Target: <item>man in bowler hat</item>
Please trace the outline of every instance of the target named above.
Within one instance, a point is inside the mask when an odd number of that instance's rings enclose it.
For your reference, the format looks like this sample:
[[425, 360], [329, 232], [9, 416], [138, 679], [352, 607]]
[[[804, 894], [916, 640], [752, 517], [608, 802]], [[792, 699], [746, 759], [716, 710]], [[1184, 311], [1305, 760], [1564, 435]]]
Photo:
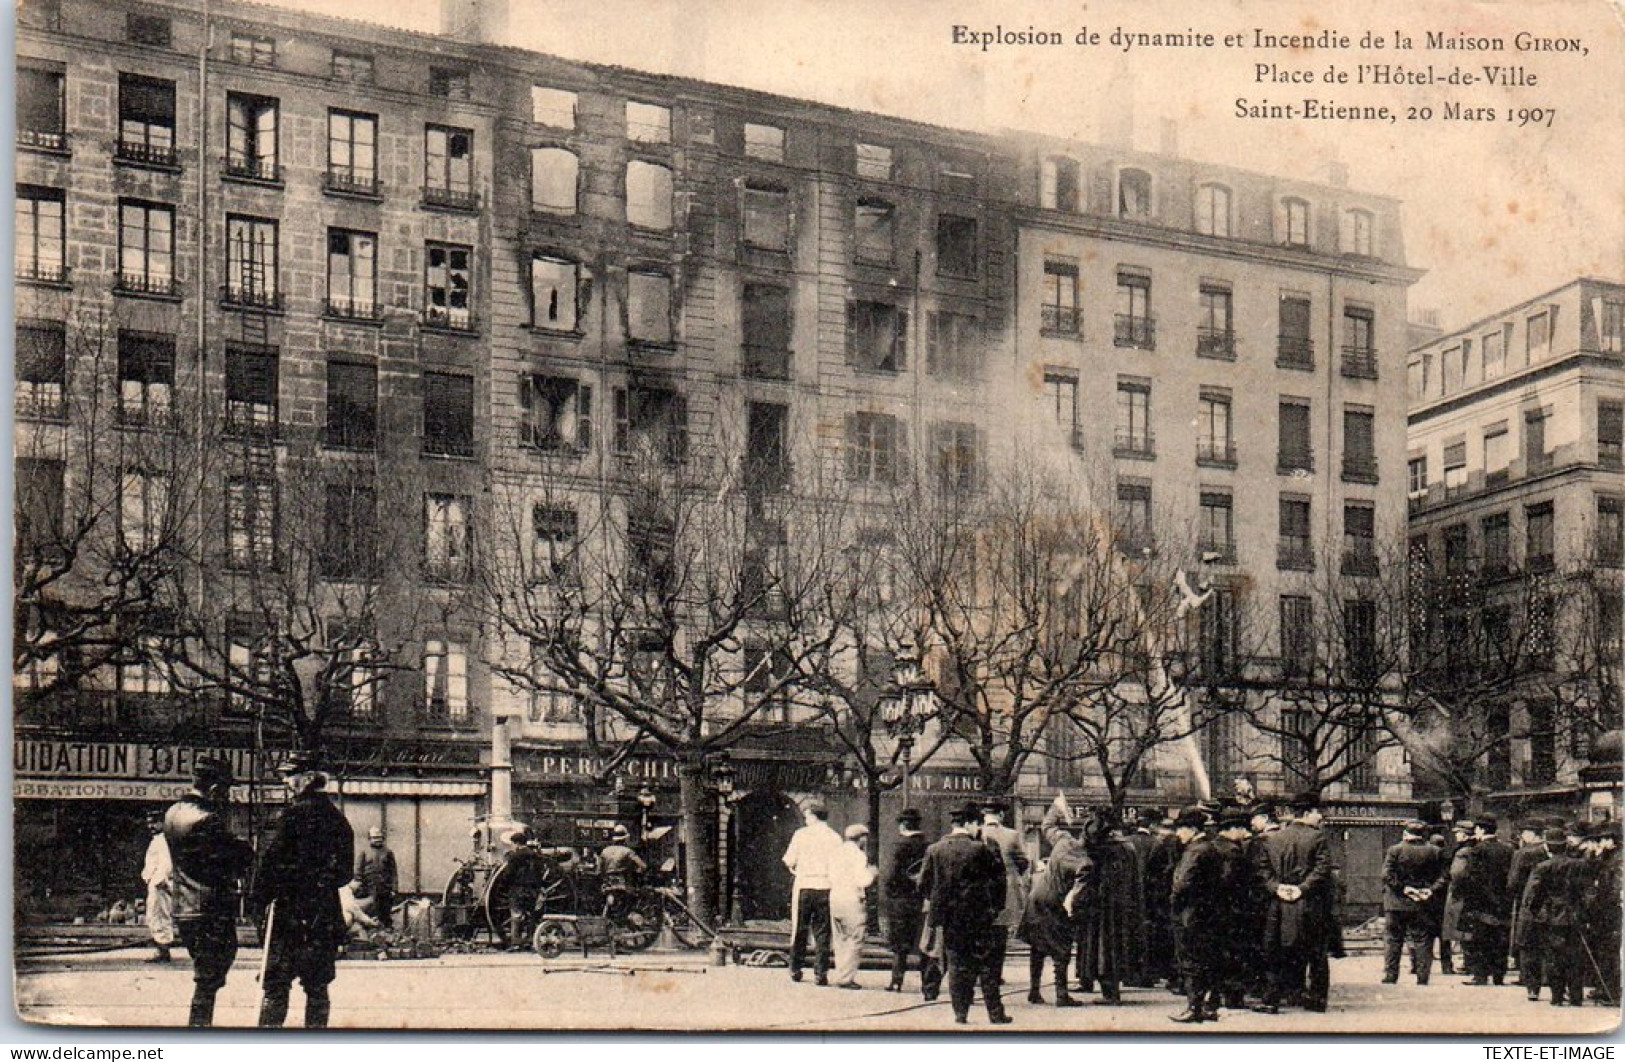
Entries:
[[934, 999], [940, 990], [941, 972], [935, 959], [922, 953], [920, 947], [924, 901], [916, 880], [922, 866], [928, 843], [921, 830], [922, 818], [919, 810], [905, 809], [897, 817], [898, 835], [882, 885], [884, 913], [886, 917], [888, 945], [894, 956], [888, 991], [902, 991], [911, 955], [920, 953], [922, 990], [926, 999]]
[[1397, 983], [1402, 949], [1408, 944], [1411, 955], [1411, 967], [1419, 986], [1429, 982], [1433, 960], [1433, 946], [1439, 930], [1434, 899], [1447, 887], [1449, 862], [1444, 850], [1426, 841], [1427, 824], [1418, 819], [1406, 822], [1400, 843], [1390, 847], [1385, 856], [1383, 873], [1386, 928], [1383, 983]]
[[996, 924], [1006, 902], [1006, 873], [1000, 855], [978, 836], [981, 813], [975, 804], [966, 804], [955, 813], [953, 831], [927, 849], [920, 874], [920, 889], [929, 904], [929, 924], [941, 932], [955, 1023], [965, 1024], [977, 985], [981, 987], [990, 1024], [1010, 1024], [1000, 996], [1001, 972], [990, 969], [992, 958], [1002, 956], [1006, 927]]
[[229, 833], [225, 813], [234, 776], [228, 763], [217, 758], [201, 758], [194, 764], [192, 788], [166, 811], [162, 827], [173, 867], [171, 879], [175, 928], [194, 965], [194, 987], [188, 1025], [203, 1028], [212, 1024], [216, 998], [236, 958], [236, 884], [252, 867], [254, 853], [247, 843]]

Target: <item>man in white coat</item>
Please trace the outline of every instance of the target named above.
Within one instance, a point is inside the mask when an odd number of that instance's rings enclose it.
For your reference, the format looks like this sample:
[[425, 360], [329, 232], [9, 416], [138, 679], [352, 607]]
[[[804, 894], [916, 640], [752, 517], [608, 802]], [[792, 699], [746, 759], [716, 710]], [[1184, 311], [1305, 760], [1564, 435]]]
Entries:
[[822, 803], [812, 802], [804, 810], [804, 826], [796, 831], [783, 857], [783, 861], [793, 874], [792, 916], [793, 924], [789, 968], [792, 981], [801, 981], [808, 935], [812, 935], [815, 954], [815, 977], [818, 985], [827, 985], [830, 954], [830, 905], [831, 867], [842, 845], [842, 838], [827, 824], [827, 810]]
[[171, 950], [176, 934], [171, 878], [173, 867], [167, 843], [163, 831], [163, 813], [148, 815], [148, 825], [153, 833], [145, 854], [142, 878], [147, 887], [146, 902], [146, 923], [151, 933], [155, 954], [146, 961], [152, 963], [167, 963], [171, 961]]
[[830, 907], [833, 924], [835, 972], [835, 988], [861, 989], [857, 979], [867, 922], [866, 892], [878, 875], [877, 869], [869, 863], [866, 848], [869, 830], [864, 824], [852, 824], [844, 832], [845, 840], [832, 863], [831, 874]]

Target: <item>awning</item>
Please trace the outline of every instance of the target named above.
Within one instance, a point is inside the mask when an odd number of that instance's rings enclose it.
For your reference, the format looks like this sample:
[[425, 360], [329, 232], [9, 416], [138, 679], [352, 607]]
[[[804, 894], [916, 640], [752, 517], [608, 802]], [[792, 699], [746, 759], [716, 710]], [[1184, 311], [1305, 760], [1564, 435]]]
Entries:
[[329, 792], [337, 796], [389, 796], [412, 797], [480, 798], [487, 794], [487, 786], [483, 781], [465, 780], [439, 780], [408, 778], [390, 778], [386, 779], [347, 779], [331, 782]]

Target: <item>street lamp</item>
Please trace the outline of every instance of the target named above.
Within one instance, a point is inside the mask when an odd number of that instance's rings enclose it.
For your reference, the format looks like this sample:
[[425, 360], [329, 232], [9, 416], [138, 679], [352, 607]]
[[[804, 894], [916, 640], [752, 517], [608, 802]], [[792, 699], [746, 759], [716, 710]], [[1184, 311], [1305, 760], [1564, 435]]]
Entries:
[[902, 792], [904, 810], [910, 807], [912, 748], [932, 710], [933, 686], [923, 675], [918, 654], [911, 643], [905, 642], [899, 648], [894, 661], [894, 691], [881, 698], [878, 707], [888, 736], [896, 742], [902, 769]]
[[709, 782], [717, 797], [718, 825], [717, 855], [721, 893], [719, 907], [722, 923], [731, 922], [733, 889], [733, 848], [731, 834], [731, 804], [737, 781], [737, 772], [728, 753], [724, 751], [716, 754], [708, 763]]
[[643, 784], [636, 795], [636, 800], [639, 807], [640, 823], [640, 844], [647, 843], [650, 830], [649, 822], [652, 810], [657, 802], [657, 796], [649, 785]]

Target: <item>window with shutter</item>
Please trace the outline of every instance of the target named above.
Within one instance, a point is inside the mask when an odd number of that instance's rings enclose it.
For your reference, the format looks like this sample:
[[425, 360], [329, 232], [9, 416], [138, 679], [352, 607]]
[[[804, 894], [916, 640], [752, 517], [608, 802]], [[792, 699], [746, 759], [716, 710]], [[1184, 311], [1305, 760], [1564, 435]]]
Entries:
[[278, 418], [278, 356], [276, 350], [268, 348], [228, 347], [226, 354], [227, 379], [226, 383], [227, 425], [233, 432], [260, 435], [275, 434]]
[[1280, 599], [1280, 615], [1281, 665], [1283, 676], [1291, 678], [1303, 678], [1310, 674], [1313, 664], [1313, 600], [1307, 596], [1283, 595]]
[[1370, 484], [1378, 481], [1377, 462], [1374, 447], [1374, 417], [1370, 411], [1346, 409], [1344, 413], [1344, 446], [1342, 476], [1345, 481]]
[[1617, 401], [1603, 400], [1598, 403], [1597, 421], [1598, 461], [1603, 467], [1617, 470], [1625, 466], [1625, 404]]
[[1277, 365], [1281, 367], [1307, 369], [1313, 369], [1313, 342], [1311, 332], [1311, 301], [1306, 297], [1283, 295], [1279, 305], [1279, 327], [1277, 357]]
[[160, 425], [166, 423], [171, 412], [175, 361], [175, 342], [173, 337], [121, 331], [119, 335], [119, 418], [124, 423], [138, 425]]
[[540, 375], [526, 375], [521, 378], [521, 404], [523, 412], [522, 444], [544, 451], [557, 453], [584, 452], [591, 447], [591, 410], [592, 388], [573, 379]]
[[329, 361], [327, 368], [326, 442], [329, 446], [370, 451], [376, 444], [377, 414], [377, 374], [374, 366]]
[[1344, 505], [1344, 546], [1342, 569], [1344, 575], [1374, 575], [1377, 571], [1377, 560], [1375, 548], [1374, 508], [1367, 503], [1352, 503]]
[[134, 162], [162, 166], [176, 165], [175, 140], [175, 82], [121, 73], [119, 77], [119, 137], [116, 153], [118, 158]]
[[17, 359], [16, 372], [15, 412], [17, 416], [54, 419], [65, 415], [65, 327], [60, 323], [19, 324], [15, 333]]
[[348, 484], [329, 484], [326, 489], [324, 513], [324, 536], [321, 566], [323, 575], [335, 578], [372, 578], [378, 570], [376, 493], [371, 487]]
[[789, 289], [779, 285], [748, 283], [742, 289], [743, 374], [764, 379], [788, 379], [790, 375], [792, 321]]
[[853, 301], [848, 305], [848, 361], [854, 368], [891, 373], [901, 372], [906, 366], [906, 341], [907, 313], [896, 306], [888, 303]]
[[1279, 499], [1279, 522], [1278, 567], [1284, 570], [1309, 570], [1313, 568], [1313, 559], [1311, 545], [1311, 503], [1307, 498], [1283, 497]]
[[1278, 411], [1278, 471], [1284, 473], [1307, 472], [1313, 469], [1310, 426], [1310, 406], [1302, 401], [1281, 401]]
[[65, 461], [19, 456], [15, 462], [15, 510], [17, 551], [19, 558], [33, 560], [43, 557], [60, 546], [64, 508]]
[[468, 376], [425, 372], [423, 376], [423, 453], [432, 455], [466, 457], [474, 454], [474, 380]]
[[16, 70], [16, 114], [18, 146], [51, 150], [65, 150], [67, 146], [65, 118], [65, 76], [62, 72], [23, 67]]
[[576, 582], [578, 575], [576, 556], [578, 529], [578, 515], [575, 509], [558, 505], [536, 504], [532, 511], [533, 533], [533, 547], [531, 579], [535, 582]]

